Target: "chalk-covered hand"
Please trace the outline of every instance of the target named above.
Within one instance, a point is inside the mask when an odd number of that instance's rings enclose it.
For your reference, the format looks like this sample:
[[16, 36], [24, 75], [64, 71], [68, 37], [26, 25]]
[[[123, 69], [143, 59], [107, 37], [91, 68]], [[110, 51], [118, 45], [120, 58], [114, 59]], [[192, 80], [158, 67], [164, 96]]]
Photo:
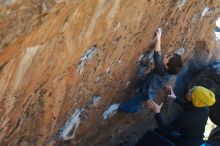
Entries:
[[156, 113], [160, 113], [161, 109], [163, 105], [163, 103], [162, 103], [159, 105], [154, 102], [155, 101], [149, 100], [148, 99], [147, 103], [146, 103], [148, 107]]
[[159, 40], [161, 39], [162, 29], [161, 28], [157, 28], [156, 33], [156, 39]]
[[167, 90], [171, 93], [167, 96], [174, 99], [176, 99], [176, 96], [173, 91], [172, 86], [166, 86]]

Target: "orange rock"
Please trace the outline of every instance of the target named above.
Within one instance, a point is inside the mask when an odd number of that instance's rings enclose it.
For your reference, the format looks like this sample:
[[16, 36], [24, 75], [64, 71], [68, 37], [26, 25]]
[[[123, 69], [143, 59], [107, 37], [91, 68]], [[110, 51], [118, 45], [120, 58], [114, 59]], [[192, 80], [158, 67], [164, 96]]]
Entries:
[[[60, 145], [54, 138], [59, 129], [63, 127], [75, 109], [84, 107], [90, 98], [95, 95], [103, 97], [98, 106], [94, 106], [86, 110], [87, 115], [77, 129], [74, 139], [66, 145], [75, 145], [80, 146], [87, 145], [116, 145], [127, 138], [134, 133], [138, 133], [139, 137], [146, 130], [156, 125], [151, 116], [145, 112], [131, 116], [123, 115], [116, 116], [108, 121], [104, 121], [102, 115], [109, 105], [113, 103], [122, 101], [129, 97], [135, 89], [136, 85], [134, 83], [130, 89], [126, 87], [127, 82], [136, 79], [135, 74], [138, 64], [138, 57], [143, 53], [150, 43], [155, 31], [158, 26], [162, 27], [163, 31], [162, 38], [162, 47], [165, 52], [174, 51], [178, 48], [182, 47], [186, 49], [186, 58], [190, 53], [196, 40], [206, 40], [210, 50], [215, 48], [215, 37], [213, 31], [217, 17], [219, 14], [219, 2], [211, 0], [207, 0], [201, 3], [195, 0], [185, 1], [173, 1], [165, 0], [161, 1], [141, 0], [117, 0], [113, 1], [95, 0], [74, 1], [70, 0], [47, 0], [43, 1], [33, 0], [23, 2], [20, 0], [15, 0], [11, 3], [6, 4], [6, 0], [3, 0], [0, 4], [0, 115], [0, 145], [36, 145], [40, 146], [45, 145]], [[80, 74], [78, 66], [82, 60], [81, 58], [91, 46], [96, 48], [95, 53], [91, 55], [89, 59], [84, 59], [83, 68]], [[127, 92], [128, 94], [122, 96], [122, 92]]]

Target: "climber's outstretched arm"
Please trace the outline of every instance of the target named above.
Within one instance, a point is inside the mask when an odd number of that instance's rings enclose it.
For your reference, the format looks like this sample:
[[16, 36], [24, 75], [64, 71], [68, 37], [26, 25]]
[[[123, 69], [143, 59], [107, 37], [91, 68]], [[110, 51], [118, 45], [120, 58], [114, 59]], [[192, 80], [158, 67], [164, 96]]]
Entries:
[[156, 52], [161, 52], [161, 34], [162, 32], [161, 28], [158, 28], [156, 32], [156, 44], [154, 50]]

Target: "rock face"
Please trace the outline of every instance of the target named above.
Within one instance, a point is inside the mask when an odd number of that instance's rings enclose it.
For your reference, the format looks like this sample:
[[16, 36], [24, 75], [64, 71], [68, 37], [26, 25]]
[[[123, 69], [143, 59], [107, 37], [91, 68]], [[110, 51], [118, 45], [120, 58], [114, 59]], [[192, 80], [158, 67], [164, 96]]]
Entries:
[[[175, 0], [114, 0], [73, 0], [31, 0], [23, 2], [19, 0], [0, 0], [0, 116], [0, 145], [9, 146], [75, 145], [79, 146], [100, 145], [119, 145], [125, 141], [130, 141], [131, 146], [149, 128], [155, 127], [155, 123], [150, 112], [144, 111], [134, 114], [119, 114], [108, 120], [104, 120], [102, 115], [109, 105], [113, 103], [121, 102], [130, 97], [135, 88], [135, 76], [138, 58], [148, 47], [156, 29], [159, 25], [163, 29], [162, 46], [164, 52], [170, 52], [182, 47], [186, 49], [185, 57], [189, 56], [194, 47], [195, 41], [200, 40], [206, 41], [210, 50], [216, 48], [213, 30], [220, 11], [220, 4], [218, 0]], [[63, 141], [69, 139], [68, 143]]]

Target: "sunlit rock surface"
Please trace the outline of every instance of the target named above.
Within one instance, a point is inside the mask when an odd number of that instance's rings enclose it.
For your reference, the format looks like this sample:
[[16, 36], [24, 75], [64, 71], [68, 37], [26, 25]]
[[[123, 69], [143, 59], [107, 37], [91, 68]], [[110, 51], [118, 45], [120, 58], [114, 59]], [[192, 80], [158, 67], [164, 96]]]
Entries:
[[[135, 114], [119, 114], [107, 120], [103, 120], [103, 113], [111, 104], [122, 102], [131, 96], [136, 86], [134, 82], [138, 59], [148, 46], [158, 25], [163, 28], [162, 47], [165, 52], [175, 51], [178, 47], [187, 49], [184, 57], [189, 56], [196, 40], [205, 40], [210, 50], [216, 49], [214, 28], [220, 13], [220, 2], [216, 0], [113, 0], [31, 0], [27, 1], [17, 0], [0, 0], [0, 124], [0, 145], [17, 146], [67, 145], [80, 146], [101, 145], [105, 146], [112, 145], [119, 145], [127, 141], [132, 145], [148, 129], [156, 126], [152, 113], [146, 110]], [[77, 127], [71, 124], [73, 130], [66, 136], [72, 139], [68, 142], [64, 142], [59, 132], [71, 118], [78, 120]], [[78, 109], [85, 109], [81, 114], [74, 113]], [[76, 114], [77, 118], [71, 116]]]

